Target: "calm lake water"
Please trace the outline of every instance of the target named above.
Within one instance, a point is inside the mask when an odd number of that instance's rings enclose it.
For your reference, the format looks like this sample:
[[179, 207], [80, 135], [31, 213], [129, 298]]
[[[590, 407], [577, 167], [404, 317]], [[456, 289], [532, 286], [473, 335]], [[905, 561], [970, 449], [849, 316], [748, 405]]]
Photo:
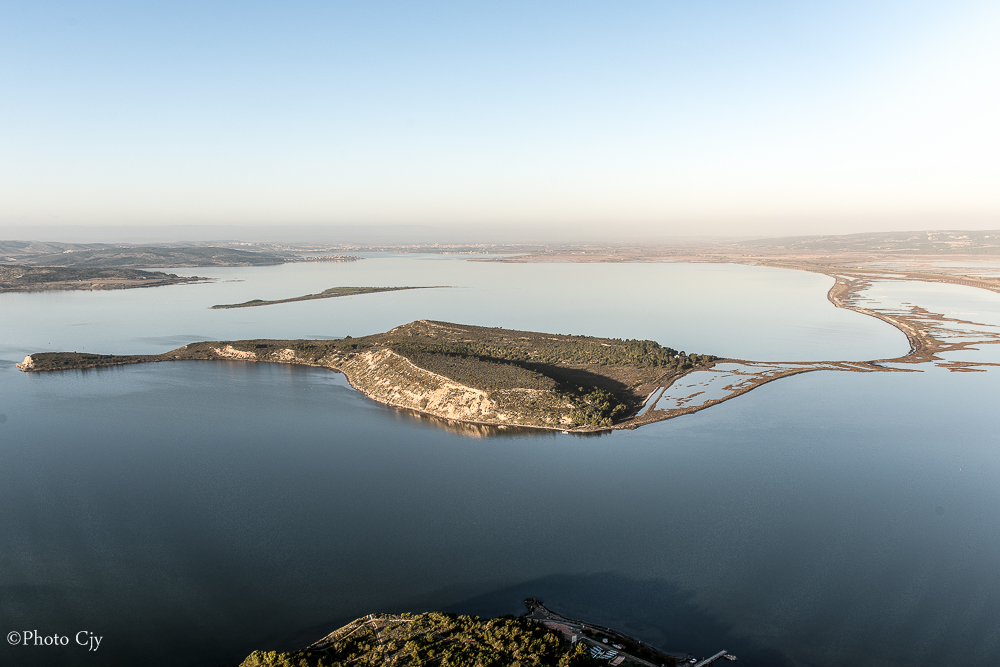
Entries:
[[[923, 373], [866, 374], [817, 372], [780, 380], [706, 411], [632, 431], [596, 437], [520, 433], [480, 439], [367, 400], [331, 371], [264, 364], [182, 362], [38, 375], [22, 374], [12, 365], [28, 353], [52, 349], [145, 354], [204, 339], [362, 336], [419, 318], [555, 332], [652, 339], [691, 352], [774, 361], [885, 358], [906, 352], [906, 337], [880, 321], [834, 307], [824, 298], [832, 280], [807, 273], [714, 264], [501, 264], [424, 256], [374, 257], [356, 263], [178, 271], [220, 278], [209, 284], [114, 292], [0, 295], [0, 430], [0, 629], [67, 635], [87, 630], [104, 637], [99, 649], [0, 646], [1, 664], [136, 665], [235, 665], [254, 648], [289, 648], [309, 643], [346, 621], [371, 612], [437, 609], [479, 614], [522, 613], [521, 599], [533, 594], [563, 612], [621, 628], [668, 650], [706, 655], [728, 648], [747, 665], [897, 665], [990, 664], [1000, 657], [1000, 419], [997, 415], [998, 372], [954, 373], [928, 366]], [[210, 304], [293, 296], [339, 285], [455, 285], [452, 289], [400, 292], [214, 312]], [[949, 286], [962, 305], [997, 318], [1000, 296]], [[920, 304], [925, 286], [907, 282], [908, 300]], [[940, 285], [926, 293], [941, 301]]]

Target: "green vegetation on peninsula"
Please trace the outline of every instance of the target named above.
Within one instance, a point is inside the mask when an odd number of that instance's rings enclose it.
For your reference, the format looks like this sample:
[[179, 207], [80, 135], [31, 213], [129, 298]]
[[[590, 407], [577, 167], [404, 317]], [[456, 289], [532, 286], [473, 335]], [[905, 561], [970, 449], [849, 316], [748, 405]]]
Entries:
[[43, 353], [30, 355], [18, 367], [28, 372], [192, 359], [258, 361], [320, 366], [343, 372], [353, 386], [375, 400], [449, 419], [499, 425], [588, 430], [616, 426], [636, 413], [652, 390], [678, 375], [714, 363], [716, 356], [682, 353], [649, 340], [627, 340], [518, 331], [420, 320], [381, 334], [337, 340], [259, 340], [199, 342], [160, 355], [105, 355], [78, 353]]
[[373, 615], [354, 621], [303, 650], [282, 653], [278, 652], [255, 651], [242, 662], [241, 667], [400, 667], [421, 667], [427, 665], [446, 667], [506, 667], [510, 665], [529, 667], [583, 667], [607, 664], [593, 659], [583, 643], [570, 644], [557, 633], [527, 619], [506, 617], [487, 619], [431, 612], [421, 614]]
[[320, 299], [384, 292], [420, 289], [431, 289], [442, 288], [448, 286], [403, 286], [401, 287], [337, 287], [329, 288], [320, 293], [275, 300], [266, 300], [256, 299], [236, 304], [227, 304], [213, 305], [211, 309], [225, 309], [253, 307]]

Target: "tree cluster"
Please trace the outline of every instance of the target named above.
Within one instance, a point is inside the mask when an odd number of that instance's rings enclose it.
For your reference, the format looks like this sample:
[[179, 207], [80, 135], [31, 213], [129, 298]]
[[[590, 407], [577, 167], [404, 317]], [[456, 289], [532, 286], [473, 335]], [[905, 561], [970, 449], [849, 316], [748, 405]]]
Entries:
[[589, 425], [600, 426], [612, 426], [616, 420], [626, 415], [629, 409], [627, 405], [621, 402], [609, 392], [599, 388], [586, 393], [582, 398], [583, 407], [574, 411], [571, 415], [573, 426]]
[[520, 618], [506, 617], [491, 619], [435, 613], [403, 616], [408, 622], [367, 625], [356, 620], [357, 629], [321, 650], [309, 650], [286, 653], [254, 651], [240, 667], [421, 667], [433, 665], [443, 667], [508, 667], [512, 665], [527, 667], [590, 667], [603, 664], [590, 657], [583, 644], [570, 645], [557, 634], [536, 623]]

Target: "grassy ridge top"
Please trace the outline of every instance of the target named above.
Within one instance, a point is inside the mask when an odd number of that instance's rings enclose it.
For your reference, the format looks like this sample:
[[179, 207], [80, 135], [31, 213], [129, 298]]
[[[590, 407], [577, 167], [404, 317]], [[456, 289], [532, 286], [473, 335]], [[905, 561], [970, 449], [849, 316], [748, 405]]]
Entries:
[[407, 351], [534, 364], [582, 364], [604, 366], [629, 366], [637, 368], [666, 368], [699, 359], [699, 355], [688, 356], [649, 340], [616, 339], [510, 330], [421, 320], [369, 338], [387, 337], [397, 351], [405, 354]]
[[435, 613], [414, 614], [376, 615], [354, 621], [305, 650], [285, 653], [255, 651], [243, 661], [241, 667], [337, 667], [351, 665], [362, 667], [420, 667], [427, 665], [446, 667], [507, 667], [514, 664], [529, 667], [585, 667], [605, 664], [591, 658], [582, 642], [571, 646], [556, 633], [526, 619], [506, 617], [490, 619]]

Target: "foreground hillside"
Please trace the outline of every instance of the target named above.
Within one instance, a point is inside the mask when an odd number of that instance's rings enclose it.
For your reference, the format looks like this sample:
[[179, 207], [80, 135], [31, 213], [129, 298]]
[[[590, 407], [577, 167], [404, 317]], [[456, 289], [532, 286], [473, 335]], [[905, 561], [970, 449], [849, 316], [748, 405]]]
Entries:
[[442, 667], [507, 667], [513, 665], [528, 667], [580, 667], [603, 664], [592, 658], [582, 642], [572, 645], [561, 638], [559, 634], [523, 618], [482, 619], [475, 617], [427, 613], [395, 615], [372, 615], [352, 622], [304, 650], [284, 653], [256, 651], [244, 660], [241, 667], [337, 667], [341, 666], [416, 667], [433, 664]]
[[683, 354], [649, 340], [626, 340], [538, 333], [421, 320], [375, 335], [337, 340], [262, 340], [197, 342], [161, 355], [103, 355], [74, 353], [43, 353], [30, 355], [19, 367], [28, 372], [192, 359], [258, 361], [322, 366], [343, 372], [354, 387], [382, 403], [425, 412], [443, 418], [491, 424], [560, 428], [608, 428], [635, 413], [652, 390], [671, 378], [700, 366], [711, 365], [715, 357]]

